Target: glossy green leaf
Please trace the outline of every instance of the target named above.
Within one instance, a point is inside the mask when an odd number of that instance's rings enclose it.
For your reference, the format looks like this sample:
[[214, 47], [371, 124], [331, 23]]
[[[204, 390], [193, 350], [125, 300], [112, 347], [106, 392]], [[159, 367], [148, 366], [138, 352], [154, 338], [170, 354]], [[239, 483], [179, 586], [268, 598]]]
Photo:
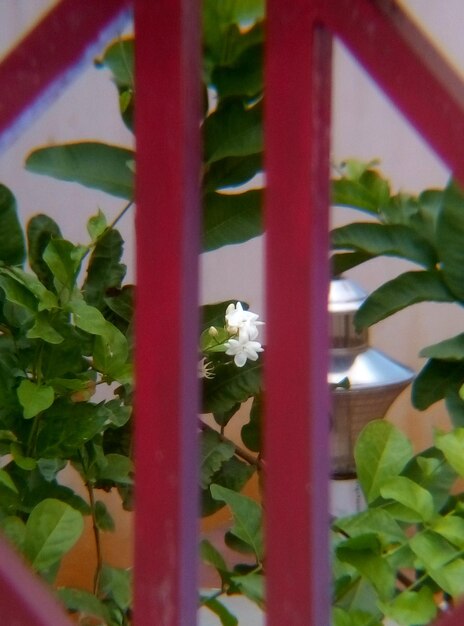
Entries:
[[265, 596], [265, 581], [264, 576], [260, 573], [253, 572], [243, 575], [235, 575], [230, 578], [238, 587], [243, 594], [262, 608], [264, 608]]
[[223, 463], [231, 458], [234, 454], [235, 449], [232, 443], [221, 440], [217, 432], [208, 430], [202, 433], [201, 437], [200, 460], [200, 484], [202, 489], [206, 489], [210, 484], [213, 476], [220, 468]]
[[58, 301], [56, 295], [45, 287], [39, 279], [17, 267], [10, 268], [5, 268], [1, 271], [3, 275], [10, 277], [22, 285], [33, 294], [37, 301], [39, 311], [54, 309], [58, 307]]
[[35, 570], [40, 571], [47, 569], [62, 558], [74, 545], [82, 533], [84, 525], [82, 515], [70, 506], [58, 500], [52, 499], [45, 499], [34, 508], [29, 517], [26, 524], [26, 532], [24, 546], [25, 553]]
[[424, 410], [436, 402], [444, 398], [447, 393], [453, 389], [458, 390], [464, 379], [464, 363], [460, 361], [447, 361], [435, 359], [430, 359], [422, 369], [413, 382], [412, 389], [412, 402], [415, 407], [420, 410]]
[[99, 210], [97, 214], [90, 217], [87, 223], [87, 231], [92, 241], [95, 242], [99, 239], [106, 229], [107, 227], [107, 221], [105, 215]]
[[262, 417], [264, 406], [263, 397], [260, 395], [254, 397], [250, 411], [249, 420], [241, 429], [241, 437], [243, 442], [249, 450], [256, 452], [260, 451], [262, 447], [262, 435], [261, 431]]
[[395, 574], [389, 564], [382, 556], [380, 550], [380, 543], [376, 535], [372, 533], [358, 536], [352, 539], [348, 539], [337, 546], [336, 551], [337, 557], [342, 561], [350, 564], [364, 577], [374, 586], [381, 599], [389, 599], [393, 594], [395, 586]]
[[210, 379], [204, 379], [203, 384], [203, 403], [202, 412], [207, 413], [222, 413], [227, 411], [234, 407], [237, 403], [241, 403], [254, 396], [261, 390], [262, 380], [262, 362], [259, 360], [254, 362], [248, 362], [242, 367], [236, 367], [233, 363], [227, 364], [218, 364], [216, 367], [216, 374], [214, 378]]
[[332, 617], [331, 626], [382, 626], [382, 623], [373, 617], [372, 613], [367, 613], [363, 611], [346, 611], [339, 607], [333, 607], [332, 612]]
[[132, 459], [120, 454], [113, 453], [105, 455], [105, 464], [98, 469], [98, 480], [109, 480], [119, 484], [133, 484], [133, 473], [134, 469]]
[[47, 312], [43, 311], [36, 316], [33, 326], [28, 331], [26, 336], [29, 338], [38, 338], [52, 344], [59, 344], [63, 342], [64, 338], [53, 326], [50, 321], [50, 316]]
[[228, 157], [246, 156], [261, 152], [263, 148], [262, 127], [262, 108], [260, 104], [248, 109], [244, 108], [240, 102], [231, 101], [207, 117], [204, 123], [204, 142], [205, 162], [210, 163]]
[[211, 79], [221, 98], [241, 96], [251, 97], [260, 94], [263, 89], [263, 44], [258, 44], [246, 48], [231, 65], [223, 66], [218, 66], [213, 70]]
[[252, 190], [239, 194], [223, 194], [215, 193], [206, 195], [204, 202], [203, 227], [203, 250], [208, 251], [216, 249], [226, 245], [241, 243], [262, 234], [262, 190]]
[[43, 284], [49, 289], [53, 289], [53, 274], [43, 258], [43, 254], [51, 238], [62, 239], [61, 232], [56, 222], [47, 215], [39, 214], [31, 218], [27, 225], [27, 235], [29, 263], [32, 269]]
[[210, 164], [206, 171], [203, 183], [203, 188], [204, 192], [210, 192], [231, 187], [235, 187], [249, 181], [258, 173], [262, 170], [262, 154], [258, 153], [240, 157], [230, 157], [218, 160]]
[[382, 485], [389, 479], [398, 475], [406, 464], [413, 456], [411, 441], [390, 423], [382, 420], [377, 420], [369, 423], [362, 431], [356, 444], [354, 453], [359, 481], [366, 499], [369, 503], [373, 501], [379, 496]]
[[334, 525], [337, 530], [341, 530], [350, 537], [355, 537], [362, 534], [371, 533], [376, 533], [381, 541], [382, 545], [387, 545], [393, 543], [402, 543], [406, 538], [403, 530], [394, 518], [386, 510], [378, 508], [371, 508], [354, 515], [336, 520]]
[[19, 401], [24, 410], [23, 415], [24, 419], [29, 419], [37, 415], [50, 407], [54, 401], [54, 391], [52, 387], [45, 385], [41, 385], [27, 379], [23, 379], [20, 384], [17, 391]]
[[446, 302], [454, 302], [455, 298], [446, 286], [439, 272], [435, 271], [411, 271], [402, 274], [395, 278], [385, 283], [368, 296], [357, 312], [355, 318], [355, 324], [358, 329], [370, 326], [403, 309], [414, 304], [425, 301]]
[[32, 152], [26, 160], [26, 169], [32, 172], [46, 175], [66, 181], [76, 182], [85, 186], [107, 192], [112, 195], [128, 199], [133, 199], [134, 175], [126, 163], [134, 159], [134, 152], [127, 149], [102, 143], [92, 142], [82, 142], [42, 148]]
[[383, 207], [388, 204], [390, 197], [389, 183], [376, 172], [368, 169], [353, 181], [346, 178], [337, 179], [332, 182], [332, 203], [337, 206], [346, 206], [360, 210], [377, 216]]
[[114, 229], [107, 229], [99, 238], [92, 252], [87, 269], [87, 275], [83, 287], [83, 292], [86, 302], [98, 308], [103, 308], [106, 294], [113, 289], [119, 289], [126, 273], [126, 266], [120, 262], [123, 251], [123, 241], [119, 232]]
[[210, 488], [213, 498], [224, 501], [230, 508], [233, 514], [234, 522], [230, 532], [245, 543], [252, 548], [258, 560], [262, 560], [264, 553], [262, 526], [262, 510], [259, 504], [255, 501], [248, 497], [231, 490], [218, 485], [213, 484]]
[[[256, 470], [256, 467], [238, 459], [236, 456], [232, 456], [228, 461], [223, 462], [218, 472], [215, 473], [211, 482], [213, 482], [236, 492], [240, 492]], [[201, 491], [201, 508], [203, 517], [211, 515], [225, 506], [223, 502], [212, 498], [209, 488]]]
[[53, 275], [54, 285], [56, 290], [62, 299], [69, 299], [75, 283], [81, 264], [83, 257], [87, 250], [84, 246], [76, 246], [64, 239], [51, 239], [48, 244], [43, 253], [43, 258]]
[[395, 476], [383, 482], [380, 487], [380, 493], [383, 498], [388, 499], [392, 499], [417, 513], [422, 521], [429, 521], [435, 512], [433, 499], [431, 494], [425, 489], [410, 479], [403, 476]]
[[434, 446], [422, 452], [411, 460], [401, 474], [407, 477], [419, 484], [429, 492], [433, 499], [435, 510], [441, 510], [447, 501], [452, 487], [456, 480], [456, 473], [445, 460], [443, 453]]
[[464, 519], [455, 515], [440, 516], [433, 524], [432, 528], [434, 532], [439, 534], [461, 550], [464, 549]]
[[69, 309], [73, 316], [73, 319], [76, 327], [94, 335], [101, 335], [106, 336], [112, 332], [112, 325], [106, 320], [101, 312], [97, 308], [86, 303], [84, 300], [75, 298], [69, 304]]
[[97, 526], [100, 530], [105, 531], [114, 531], [116, 527], [115, 522], [108, 509], [103, 501], [97, 500], [95, 503], [95, 518]]
[[331, 233], [331, 243], [333, 249], [351, 249], [355, 251], [370, 255], [371, 257], [381, 255], [396, 256], [417, 263], [431, 270], [437, 262], [435, 251], [428, 241], [419, 235], [412, 229], [403, 225], [385, 225], [373, 223], [360, 223], [351, 224], [334, 229]]
[[106, 624], [111, 624], [111, 616], [108, 607], [102, 602], [92, 593], [81, 589], [67, 588], [64, 587], [57, 590], [57, 594], [59, 599], [69, 611], [84, 614], [87, 616], [94, 616], [98, 618], [102, 618]]
[[331, 257], [332, 275], [336, 277], [349, 270], [357, 266], [374, 258], [372, 255], [361, 252], [349, 252], [345, 253], [334, 253]]
[[101, 63], [110, 69], [116, 84], [120, 87], [134, 87], [134, 38], [119, 38], [107, 48], [102, 58]]
[[436, 570], [429, 570], [428, 573], [432, 579], [436, 582], [445, 593], [447, 593], [453, 597], [458, 597], [464, 595], [464, 559], [458, 558]]
[[8, 274], [2, 273], [0, 276], [0, 288], [4, 291], [6, 300], [17, 305], [33, 313], [35, 313], [38, 309], [38, 302], [36, 298], [29, 289]]
[[446, 459], [453, 469], [462, 477], [464, 477], [464, 428], [458, 428], [448, 433], [435, 432], [435, 444], [438, 449], [442, 451]]
[[16, 201], [10, 190], [5, 186], [0, 184], [0, 261], [8, 265], [19, 265], [23, 264], [26, 254], [24, 236], [17, 214]]
[[394, 621], [399, 626], [419, 626], [429, 624], [433, 621], [437, 613], [437, 606], [434, 600], [433, 593], [428, 587], [423, 587], [416, 591], [405, 590], [388, 603], [380, 603], [380, 607], [386, 616]]
[[222, 626], [238, 626], [238, 619], [219, 601], [215, 595], [211, 597], [200, 596], [201, 605], [207, 607], [211, 612], [217, 616]]
[[124, 611], [131, 607], [132, 603], [132, 576], [130, 570], [121, 568], [111, 567], [107, 565], [103, 565], [99, 582], [100, 591], [106, 598], [112, 598], [118, 607]]
[[436, 235], [437, 248], [441, 264], [444, 280], [450, 290], [458, 300], [464, 300], [464, 279], [462, 270], [464, 263], [464, 247], [462, 243], [464, 239], [464, 197], [462, 192], [456, 184], [452, 184], [445, 190], [442, 209], [438, 217]]
[[420, 351], [419, 356], [429, 358], [448, 360], [464, 360], [464, 332], [456, 336], [426, 347]]

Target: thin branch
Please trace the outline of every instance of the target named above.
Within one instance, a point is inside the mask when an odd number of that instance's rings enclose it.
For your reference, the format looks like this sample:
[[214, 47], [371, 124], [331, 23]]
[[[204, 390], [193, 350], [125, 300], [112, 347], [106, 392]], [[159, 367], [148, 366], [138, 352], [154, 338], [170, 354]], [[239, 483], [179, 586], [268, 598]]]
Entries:
[[199, 419], [200, 426], [201, 430], [215, 432], [218, 438], [222, 441], [233, 445], [235, 455], [247, 462], [249, 464], [257, 467], [257, 469], [262, 470], [264, 467], [264, 463], [262, 459], [256, 457], [251, 453], [228, 438], [226, 436]]

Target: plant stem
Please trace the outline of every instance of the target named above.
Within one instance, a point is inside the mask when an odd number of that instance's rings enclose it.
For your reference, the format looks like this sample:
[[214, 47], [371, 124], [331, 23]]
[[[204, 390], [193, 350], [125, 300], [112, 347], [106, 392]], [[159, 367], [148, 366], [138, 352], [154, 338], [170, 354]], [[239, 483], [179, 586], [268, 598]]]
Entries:
[[234, 442], [225, 436], [223, 433], [219, 432], [204, 422], [200, 418], [200, 428], [204, 431], [210, 431], [215, 432], [221, 441], [232, 444], [234, 447], [234, 453], [248, 463], [248, 464], [256, 466], [260, 470], [262, 470], [264, 466], [262, 459], [256, 457], [251, 453], [247, 450], [238, 445]]
[[97, 523], [96, 514], [96, 510], [94, 492], [93, 486], [90, 481], [86, 481], [86, 486], [88, 493], [92, 519], [93, 530], [96, 552], [97, 562], [93, 584], [93, 593], [97, 595], [100, 577], [103, 564], [101, 547], [100, 536], [100, 531]]

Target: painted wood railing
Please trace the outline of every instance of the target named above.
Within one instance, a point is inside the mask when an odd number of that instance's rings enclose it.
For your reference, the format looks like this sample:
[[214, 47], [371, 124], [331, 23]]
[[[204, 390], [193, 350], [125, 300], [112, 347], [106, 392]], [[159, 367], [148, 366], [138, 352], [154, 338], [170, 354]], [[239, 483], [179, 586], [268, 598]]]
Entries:
[[[392, 0], [269, 0], [265, 131], [267, 185], [265, 215], [267, 234], [267, 296], [268, 344], [266, 358], [267, 558], [268, 626], [324, 626], [329, 624], [328, 508], [328, 401], [326, 391], [326, 327], [329, 133], [330, 127], [330, 52], [332, 35], [339, 37], [458, 178], [464, 183], [464, 143], [453, 139], [464, 135], [464, 85]], [[138, 269], [136, 470], [139, 477], [136, 502], [135, 626], [191, 626], [196, 621], [196, 411], [198, 407], [195, 352], [199, 213], [199, 131], [200, 37], [199, 3], [188, 0], [135, 0], [137, 104], [137, 263]], [[62, 0], [0, 64], [0, 84], [9, 86], [0, 99], [0, 147], [5, 147], [40, 100], [59, 85], [101, 35], [131, 3], [127, 0]], [[2, 541], [0, 545], [0, 613], [3, 625], [60, 626], [69, 622], [35, 578]], [[459, 609], [440, 623], [449, 626], [462, 624], [464, 609]], [[289, 500], [299, 502], [298, 512], [288, 506]], [[166, 341], [164, 321], [168, 318], [170, 333]], [[287, 414], [292, 413], [292, 429], [287, 429]], [[284, 361], [295, 364], [290, 370], [281, 366]]]

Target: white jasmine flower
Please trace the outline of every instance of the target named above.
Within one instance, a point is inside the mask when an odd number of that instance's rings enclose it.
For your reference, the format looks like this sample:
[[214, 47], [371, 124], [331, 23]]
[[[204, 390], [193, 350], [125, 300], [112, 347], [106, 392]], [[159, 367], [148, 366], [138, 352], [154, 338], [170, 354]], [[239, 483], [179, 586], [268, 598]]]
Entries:
[[239, 334], [239, 338], [241, 341], [250, 340], [252, 341], [256, 339], [258, 335], [258, 325], [262, 325], [264, 322], [258, 321], [259, 315], [250, 311], [244, 310], [241, 303], [237, 302], [236, 306], [232, 303], [227, 307], [225, 316], [227, 329], [230, 334]]
[[239, 334], [239, 339], [229, 339], [224, 345], [227, 347], [226, 354], [234, 357], [234, 362], [237, 367], [243, 367], [248, 359], [255, 362], [258, 358], [258, 353], [264, 351], [261, 345], [258, 341], [249, 340], [248, 336], [241, 338]]
[[198, 377], [202, 379], [203, 378], [210, 379], [214, 378], [214, 367], [212, 363], [208, 361], [207, 362], [205, 356], [198, 362]]

